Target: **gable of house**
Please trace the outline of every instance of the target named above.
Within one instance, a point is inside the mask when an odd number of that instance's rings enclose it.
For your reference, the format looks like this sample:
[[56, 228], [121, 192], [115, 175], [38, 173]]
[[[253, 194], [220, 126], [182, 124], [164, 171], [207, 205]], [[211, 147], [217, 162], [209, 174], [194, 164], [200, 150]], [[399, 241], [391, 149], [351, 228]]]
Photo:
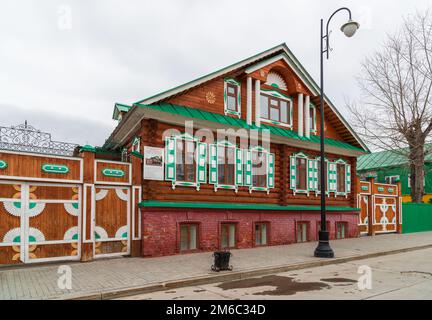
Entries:
[[[223, 116], [245, 121], [248, 126], [254, 126], [261, 128], [263, 124], [276, 127], [282, 130], [291, 130], [298, 139], [308, 141], [314, 141], [320, 134], [319, 99], [319, 88], [310, 76], [286, 46], [282, 44], [203, 77], [148, 98], [138, 101], [127, 113], [107, 141], [104, 147], [111, 148], [117, 148], [128, 139], [125, 135], [130, 134], [136, 129], [138, 121], [149, 116], [152, 112], [145, 108], [156, 105], [171, 105], [204, 111]], [[368, 152], [367, 147], [355, 133], [344, 118], [340, 114], [326, 96], [325, 101], [325, 132], [326, 138], [346, 144], [358, 149], [361, 153]], [[266, 119], [261, 116], [264, 112], [261, 108], [257, 110], [257, 99], [261, 100], [263, 95], [269, 97], [267, 105], [279, 99], [280, 104], [290, 103], [290, 109], [288, 115], [282, 114], [281, 108], [278, 113], [273, 109], [268, 108]], [[230, 90], [236, 94], [238, 106], [234, 112], [227, 107], [228, 100], [233, 101]], [[310, 123], [311, 133], [306, 133], [306, 122]], [[310, 112], [303, 108], [307, 103], [312, 107]], [[311, 114], [308, 120], [306, 112]], [[299, 117], [300, 110], [303, 115]]]

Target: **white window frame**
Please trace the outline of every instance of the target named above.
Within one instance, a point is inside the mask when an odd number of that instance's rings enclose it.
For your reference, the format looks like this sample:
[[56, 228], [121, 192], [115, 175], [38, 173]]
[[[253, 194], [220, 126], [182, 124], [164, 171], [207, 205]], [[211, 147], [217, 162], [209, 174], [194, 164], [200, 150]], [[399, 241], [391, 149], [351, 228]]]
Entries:
[[[207, 169], [207, 144], [201, 142], [196, 138], [187, 133], [178, 135], [165, 138], [165, 142], [164, 175], [164, 180], [172, 181], [172, 188], [174, 189], [178, 186], [195, 187], [198, 192], [200, 189], [200, 185], [206, 183]], [[183, 181], [178, 181], [176, 169], [177, 163], [176, 164], [177, 156], [176, 158], [177, 142], [179, 140], [190, 141], [194, 142], [196, 147], [194, 153], [195, 161], [196, 165], [195, 182]], [[168, 172], [168, 166], [173, 166], [173, 172]], [[172, 147], [175, 149], [174, 153], [169, 153], [172, 152]], [[174, 161], [170, 160], [174, 156]], [[173, 146], [170, 144], [173, 143]]]
[[310, 103], [309, 105], [311, 110], [312, 108], [313, 110], [313, 129], [311, 126], [310, 131], [310, 132], [315, 135], [317, 134], [317, 121], [316, 106], [314, 104]]
[[[310, 191], [309, 186], [309, 160], [310, 160], [307, 156], [307, 155], [302, 152], [297, 152], [299, 153], [294, 153], [290, 158], [290, 189], [293, 190], [293, 194], [301, 193], [306, 194], [309, 196]], [[306, 160], [306, 189], [297, 189], [297, 158], [302, 158]], [[292, 167], [295, 166], [295, 168]]]
[[287, 112], [289, 115], [289, 123], [285, 123], [277, 121], [266, 119], [261, 117], [261, 114], [260, 117], [260, 121], [262, 122], [269, 123], [277, 125], [286, 127], [292, 129], [293, 125], [293, 100], [292, 98], [281, 93], [275, 90], [261, 88], [260, 91], [260, 97], [261, 99], [261, 94], [265, 95], [269, 95], [286, 101], [289, 109]]
[[[218, 189], [231, 189], [238, 193], [238, 187], [243, 185], [243, 150], [239, 148], [234, 144], [226, 140], [223, 140], [209, 145], [209, 159], [208, 163], [209, 167], [209, 183], [214, 185], [214, 189], [215, 193]], [[218, 147], [233, 148], [235, 153], [234, 185], [222, 184], [219, 183], [219, 178], [218, 171], [219, 165], [218, 160], [219, 160], [217, 152], [218, 152]]]
[[[233, 115], [238, 117], [239, 119], [241, 116], [241, 83], [235, 79], [229, 77], [224, 79], [224, 114], [227, 115]], [[235, 111], [228, 108], [228, 87], [227, 83], [232, 85], [237, 86], [237, 110]]]
[[[332, 163], [334, 163], [336, 167], [336, 178], [335, 187], [334, 191], [335, 197], [339, 195], [347, 197], [350, 192], [352, 182], [351, 177], [351, 168], [350, 164], [346, 161], [342, 159], [339, 159]], [[345, 176], [344, 180], [345, 190], [344, 192], [339, 192], [337, 191], [338, 181], [337, 164], [341, 164], [345, 165]]]
[[[263, 191], [269, 194], [270, 190], [275, 187], [275, 155], [268, 150], [260, 146], [256, 146], [249, 149], [250, 150], [245, 150], [244, 157], [244, 162], [245, 166], [244, 173], [244, 185], [249, 186], [249, 193], [252, 193], [252, 191]], [[252, 152], [262, 152], [266, 157], [267, 170], [266, 175], [266, 187], [259, 187], [253, 186], [253, 179], [252, 156]], [[249, 179], [247, 178], [249, 174]]]

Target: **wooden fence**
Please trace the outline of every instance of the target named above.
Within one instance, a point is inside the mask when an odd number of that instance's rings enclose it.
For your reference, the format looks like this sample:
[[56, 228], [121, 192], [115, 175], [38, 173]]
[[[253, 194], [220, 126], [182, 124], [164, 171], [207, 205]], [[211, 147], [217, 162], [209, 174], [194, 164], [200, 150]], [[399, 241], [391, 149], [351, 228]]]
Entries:
[[131, 162], [122, 162], [99, 159], [95, 159], [95, 153], [90, 149], [81, 151], [78, 157], [55, 156], [9, 151], [0, 151], [0, 265], [65, 260], [89, 260], [99, 257], [122, 255], [140, 256], [140, 213], [137, 205], [141, 198], [141, 158], [131, 156]]

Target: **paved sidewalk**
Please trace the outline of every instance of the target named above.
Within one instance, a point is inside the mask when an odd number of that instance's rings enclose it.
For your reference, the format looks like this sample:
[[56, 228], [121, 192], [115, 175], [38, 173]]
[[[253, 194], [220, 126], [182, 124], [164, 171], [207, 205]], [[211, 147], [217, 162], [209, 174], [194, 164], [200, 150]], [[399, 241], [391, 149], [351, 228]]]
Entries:
[[72, 290], [62, 290], [58, 288], [57, 283], [59, 275], [57, 271], [60, 264], [17, 268], [0, 269], [0, 299], [58, 299], [83, 297], [90, 298], [108, 298], [123, 294], [160, 290], [170, 287], [191, 285], [201, 283], [217, 282], [223, 280], [244, 278], [244, 277], [272, 272], [277, 272], [314, 266], [344, 262], [355, 259], [371, 257], [428, 246], [432, 247], [432, 232], [424, 232], [409, 234], [391, 234], [351, 239], [335, 240], [331, 242], [333, 248], [335, 252], [335, 259], [319, 259], [312, 256], [317, 243], [313, 242], [280, 246], [233, 250], [232, 264], [235, 271], [217, 273], [211, 272], [212, 253], [201, 253], [153, 258], [121, 258], [83, 263], [67, 263], [72, 268]]

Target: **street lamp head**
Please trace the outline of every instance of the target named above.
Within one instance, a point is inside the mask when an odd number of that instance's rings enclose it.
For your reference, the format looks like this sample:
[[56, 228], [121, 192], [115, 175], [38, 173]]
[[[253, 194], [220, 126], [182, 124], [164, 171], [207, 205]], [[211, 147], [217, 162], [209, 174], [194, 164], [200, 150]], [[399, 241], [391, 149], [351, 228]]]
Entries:
[[350, 19], [348, 22], [342, 25], [341, 30], [347, 37], [352, 37], [360, 26], [359, 23], [356, 22]]

